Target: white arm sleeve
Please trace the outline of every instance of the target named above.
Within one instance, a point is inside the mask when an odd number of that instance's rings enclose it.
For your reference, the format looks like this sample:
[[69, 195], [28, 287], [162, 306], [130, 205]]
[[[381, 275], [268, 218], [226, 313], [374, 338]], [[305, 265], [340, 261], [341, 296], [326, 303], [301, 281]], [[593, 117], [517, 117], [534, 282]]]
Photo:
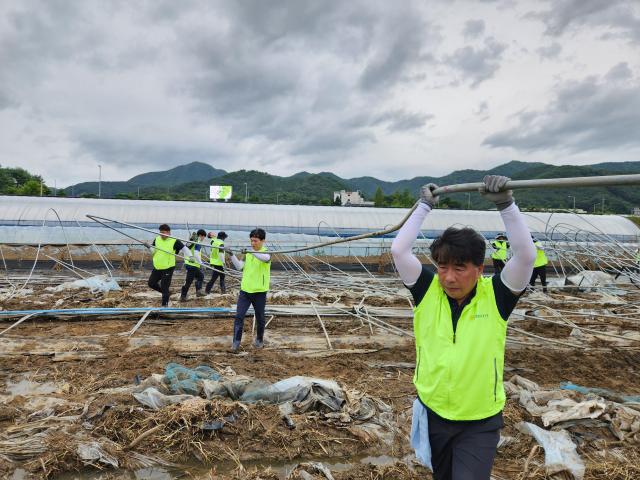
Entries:
[[231, 259], [234, 266], [237, 270], [242, 270], [244, 266], [244, 262], [238, 259], [235, 255], [235, 254], [231, 256]]
[[180, 252], [181, 254], [185, 259], [190, 259], [188, 258], [192, 257], [192, 253], [191, 253], [190, 249], [185, 246], [184, 246]]
[[224, 252], [220, 251], [218, 255], [219, 255], [219, 259], [222, 263], [223, 266], [225, 263], [225, 257]]
[[536, 256], [536, 249], [525, 221], [516, 204], [514, 203], [500, 212], [505, 228], [510, 247], [513, 252], [511, 259], [507, 262], [501, 273], [501, 280], [505, 286], [515, 293], [519, 293], [525, 289], [531, 277]]
[[421, 201], [416, 209], [405, 223], [400, 229], [391, 246], [391, 253], [393, 257], [396, 268], [404, 284], [408, 287], [412, 287], [419, 277], [422, 271], [422, 264], [412, 252], [412, 247], [420, 231], [421, 226], [426, 216], [432, 209], [426, 204]]
[[265, 263], [270, 261], [270, 254], [264, 253], [258, 253], [248, 252], [249, 255], [249, 253], [251, 254], [257, 259]]

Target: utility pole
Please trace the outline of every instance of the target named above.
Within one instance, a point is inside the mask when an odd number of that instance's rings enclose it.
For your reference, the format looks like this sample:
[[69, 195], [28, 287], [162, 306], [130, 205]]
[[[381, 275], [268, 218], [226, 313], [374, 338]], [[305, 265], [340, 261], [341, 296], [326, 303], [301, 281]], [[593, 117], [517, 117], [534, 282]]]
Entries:
[[249, 202], [248, 201], [248, 183], [246, 182], [244, 182], [245, 188], [245, 203]]
[[57, 180], [54, 179], [54, 196], [57, 196]]
[[602, 201], [602, 214], [604, 214], [605, 198], [603, 194]]
[[138, 185], [137, 190], [137, 198], [140, 199], [140, 188]]
[[467, 210], [470, 210], [470, 199], [471, 193], [467, 192], [466, 194], [468, 198], [467, 206]]
[[573, 208], [574, 212], [576, 208], [575, 204], [575, 200], [576, 202], [575, 196], [573, 196], [569, 195], [568, 198], [573, 198]]
[[280, 192], [277, 192], [276, 195], [276, 203], [279, 204], [279, 196]]
[[101, 165], [98, 165], [99, 169], [99, 184], [98, 197], [101, 198]]
[[43, 181], [41, 178], [40, 185], [40, 195], [42, 198], [43, 194]]

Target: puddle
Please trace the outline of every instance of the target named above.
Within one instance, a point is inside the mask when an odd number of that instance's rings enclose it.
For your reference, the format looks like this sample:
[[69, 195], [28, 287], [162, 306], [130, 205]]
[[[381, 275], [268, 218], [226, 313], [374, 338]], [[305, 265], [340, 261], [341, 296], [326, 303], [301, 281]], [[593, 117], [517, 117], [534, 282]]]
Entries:
[[[301, 458], [289, 461], [267, 460], [258, 460], [243, 462], [243, 466], [250, 471], [254, 469], [263, 470], [270, 468], [281, 480], [285, 480], [298, 464], [309, 462], [320, 462], [333, 472], [343, 472], [361, 464], [368, 464], [376, 466], [391, 465], [398, 461], [405, 460], [385, 455], [378, 456], [329, 457], [321, 458]], [[227, 462], [219, 462], [205, 466], [200, 464], [183, 465], [180, 469], [171, 469], [159, 466], [144, 468], [133, 471], [109, 471], [118, 474], [110, 477], [125, 480], [169, 480], [187, 478], [207, 480], [213, 478], [212, 470], [219, 475], [227, 475], [232, 473], [237, 466], [235, 462], [229, 461]], [[71, 472], [56, 476], [56, 480], [99, 480], [105, 477], [105, 472], [95, 471], [88, 471], [84, 472]]]

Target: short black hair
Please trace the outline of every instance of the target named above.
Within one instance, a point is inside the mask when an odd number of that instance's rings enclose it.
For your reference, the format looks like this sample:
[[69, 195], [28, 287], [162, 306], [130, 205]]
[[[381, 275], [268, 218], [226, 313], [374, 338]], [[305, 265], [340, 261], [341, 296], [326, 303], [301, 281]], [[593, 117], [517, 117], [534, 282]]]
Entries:
[[266, 231], [260, 228], [256, 228], [251, 231], [249, 235], [249, 238], [257, 238], [261, 240], [265, 240], [266, 236]]
[[167, 224], [161, 224], [158, 228], [159, 231], [171, 231], [171, 229], [169, 225]]
[[486, 244], [484, 238], [477, 232], [473, 229], [468, 227], [462, 228], [450, 227], [444, 231], [442, 235], [435, 239], [430, 246], [431, 255], [436, 264], [444, 263], [462, 264], [470, 262], [477, 266], [483, 265], [485, 260]]
[[227, 238], [227, 234], [223, 231], [221, 231], [217, 234], [217, 238], [223, 240]]
[[200, 229], [197, 231], [197, 235], [200, 236], [206, 236], [207, 233], [206, 232], [204, 229]]

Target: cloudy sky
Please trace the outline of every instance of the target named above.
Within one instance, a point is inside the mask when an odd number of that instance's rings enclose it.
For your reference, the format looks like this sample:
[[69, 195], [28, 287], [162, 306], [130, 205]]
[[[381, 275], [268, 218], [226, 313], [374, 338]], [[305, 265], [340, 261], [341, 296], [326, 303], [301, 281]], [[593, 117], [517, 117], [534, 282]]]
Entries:
[[446, 174], [456, 169], [492, 167], [513, 159], [561, 164], [585, 164], [606, 161], [640, 160], [640, 3], [636, 0], [477, 0], [459, 1], [315, 0], [138, 1], [0, 0], [0, 166], [22, 166], [59, 186], [96, 179], [101, 164], [103, 180], [124, 180], [142, 172], [162, 170], [197, 160], [228, 170], [255, 169], [285, 176], [301, 171], [331, 171], [344, 177], [370, 175], [387, 180]]

